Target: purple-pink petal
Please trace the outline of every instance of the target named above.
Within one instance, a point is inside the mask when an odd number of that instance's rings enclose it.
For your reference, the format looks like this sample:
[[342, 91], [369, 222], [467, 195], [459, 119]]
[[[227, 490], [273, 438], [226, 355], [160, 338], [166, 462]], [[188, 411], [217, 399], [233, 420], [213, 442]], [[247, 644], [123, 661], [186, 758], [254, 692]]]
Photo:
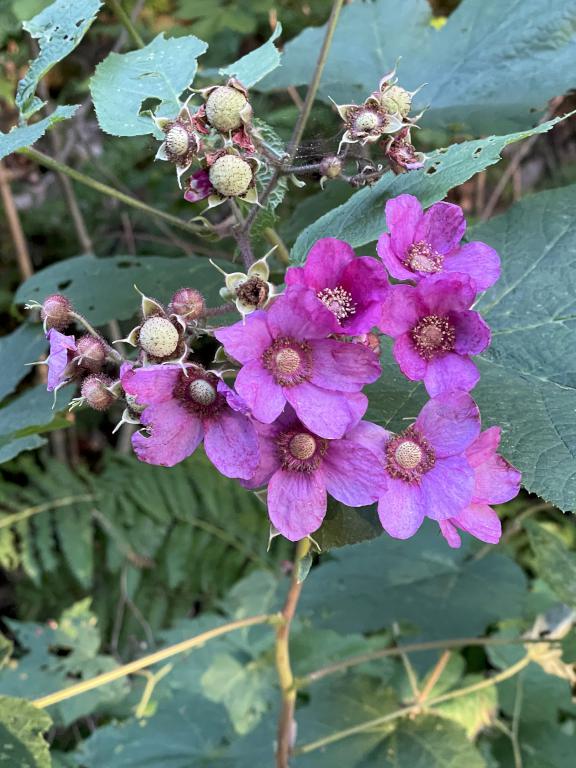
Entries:
[[436, 314], [443, 317], [450, 312], [460, 312], [468, 309], [472, 304], [476, 296], [476, 288], [474, 283], [467, 275], [457, 274], [439, 274], [422, 280], [415, 289], [418, 296], [425, 306], [427, 310], [425, 314]]
[[455, 351], [459, 354], [464, 355], [469, 354], [473, 355], [478, 354], [485, 350], [489, 346], [491, 334], [489, 327], [478, 312], [470, 310], [454, 313], [450, 315], [450, 320], [455, 330]]
[[415, 381], [423, 379], [427, 371], [428, 363], [418, 353], [409, 334], [406, 333], [396, 339], [393, 348], [393, 354], [403, 374], [409, 379]]
[[122, 386], [125, 392], [135, 397], [137, 402], [141, 405], [153, 405], [162, 403], [172, 398], [175, 385], [182, 373], [180, 366], [172, 365], [155, 365], [146, 367], [125, 369], [121, 376]]
[[405, 267], [401, 259], [396, 254], [393, 245], [391, 236], [387, 233], [382, 233], [379, 238], [376, 250], [384, 265], [391, 276], [399, 280], [412, 280], [417, 279], [412, 271]]
[[320, 291], [326, 288], [334, 288], [341, 284], [341, 275], [347, 264], [356, 257], [349, 243], [333, 238], [323, 238], [316, 242], [308, 253], [304, 267], [291, 267], [287, 270], [285, 279], [286, 285], [303, 284], [316, 291]]
[[480, 430], [480, 415], [477, 405], [469, 395], [463, 392], [454, 392], [441, 395], [428, 401], [421, 411], [415, 423], [416, 429], [423, 434], [431, 444], [434, 449], [436, 456], [440, 458], [459, 454], [466, 450], [479, 434]]
[[322, 472], [318, 470], [310, 473], [279, 470], [270, 478], [267, 497], [269, 515], [272, 523], [280, 532], [283, 536], [292, 541], [297, 541], [312, 533], [320, 527], [326, 513], [327, 497], [324, 479]]
[[394, 338], [410, 331], [427, 312], [425, 306], [420, 299], [416, 287], [405, 285], [396, 285], [391, 287], [382, 305], [382, 316], [379, 327], [383, 333]]
[[446, 458], [437, 458], [434, 467], [422, 476], [420, 483], [422, 498], [425, 510], [427, 516], [435, 520], [447, 519], [455, 516], [471, 502], [474, 483], [474, 471], [463, 456], [450, 456]]
[[482, 292], [491, 286], [499, 279], [501, 270], [499, 254], [492, 248], [481, 242], [472, 242], [463, 245], [452, 253], [445, 259], [443, 271], [447, 273], [460, 273], [469, 275], [474, 281], [478, 292]]
[[416, 242], [423, 241], [431, 245], [434, 250], [442, 254], [447, 254], [458, 246], [466, 230], [466, 224], [462, 210], [459, 206], [446, 202], [438, 202], [430, 207], [425, 213], [416, 230], [415, 237]]
[[55, 329], [51, 329], [47, 335], [50, 346], [49, 356], [47, 360], [48, 369], [47, 386], [47, 391], [54, 391], [67, 380], [66, 370], [74, 355], [77, 350], [75, 337], [71, 335], [66, 335], [61, 333]]
[[351, 393], [337, 392], [320, 388], [310, 382], [304, 382], [296, 386], [284, 389], [284, 395], [304, 425], [314, 433], [321, 437], [332, 439], [341, 438], [347, 431], [353, 427], [364, 414], [367, 406], [367, 400], [362, 393]]
[[282, 387], [276, 383], [270, 374], [263, 367], [260, 361], [255, 360], [244, 365], [238, 373], [235, 383], [235, 389], [251, 410], [255, 418], [264, 423], [272, 423], [280, 414], [284, 408], [286, 400]]
[[323, 470], [328, 493], [340, 502], [352, 507], [364, 506], [375, 502], [386, 489], [387, 479], [382, 466], [375, 458], [373, 453], [350, 439], [330, 441], [323, 462]]
[[278, 421], [273, 424], [267, 425], [256, 422], [254, 423], [259, 443], [259, 463], [255, 472], [249, 479], [242, 482], [243, 486], [250, 489], [254, 489], [259, 488], [265, 485], [273, 474], [280, 468], [280, 460], [275, 441], [278, 431]]
[[229, 355], [243, 364], [247, 363], [254, 359], [259, 358], [272, 342], [272, 337], [267, 326], [267, 313], [259, 310], [248, 315], [245, 319], [230, 326], [218, 328], [214, 333], [217, 340], [224, 345], [225, 350]]
[[382, 427], [371, 422], [362, 420], [346, 434], [346, 439], [351, 440], [372, 452], [377, 459], [381, 462], [384, 455], [385, 446], [393, 434]]
[[502, 504], [516, 497], [520, 489], [521, 473], [502, 457], [495, 453], [490, 458], [475, 468], [474, 501], [485, 502], [489, 504]]
[[428, 362], [426, 372], [424, 376], [424, 383], [428, 394], [432, 397], [457, 390], [465, 392], [471, 391], [479, 381], [480, 374], [476, 366], [469, 358], [453, 353], [447, 353], [442, 356]]
[[460, 512], [452, 521], [460, 528], [483, 542], [491, 544], [497, 544], [500, 540], [502, 531], [501, 522], [497, 514], [491, 507], [486, 504], [478, 503], [473, 503]]
[[198, 418], [181, 407], [177, 401], [169, 400], [158, 404], [151, 405], [144, 410], [140, 417], [141, 423], [150, 429], [150, 436], [146, 437], [139, 431], [132, 436], [132, 444], [139, 459], [147, 463], [169, 467], [176, 465], [192, 454], [197, 448], [203, 437], [203, 429], [202, 424]]
[[258, 439], [254, 426], [248, 417], [234, 410], [224, 409], [216, 418], [204, 420], [204, 448], [209, 459], [224, 476], [233, 478], [250, 479], [255, 473], [258, 467], [259, 459]]
[[380, 377], [381, 369], [379, 360], [375, 353], [363, 345], [337, 341], [333, 339], [311, 341], [313, 366], [311, 382], [320, 387], [332, 390], [352, 392], [360, 390], [364, 384], [376, 381]]
[[442, 535], [451, 548], [460, 548], [461, 544], [461, 538], [456, 528], [450, 518], [445, 520], [439, 520], [438, 523]]
[[268, 328], [274, 338], [287, 337], [299, 340], [324, 338], [331, 334], [339, 332], [339, 326], [334, 314], [319, 301], [314, 291], [300, 286], [292, 286], [275, 300], [267, 311]]
[[393, 249], [400, 260], [404, 257], [408, 249], [415, 241], [415, 235], [418, 227], [423, 219], [423, 208], [416, 197], [408, 194], [402, 194], [388, 201], [385, 207], [386, 223], [391, 235]]
[[381, 495], [378, 505], [378, 513], [382, 526], [391, 537], [399, 539], [408, 539], [416, 533], [424, 520], [425, 510], [420, 487], [389, 477], [387, 483], [387, 490]]

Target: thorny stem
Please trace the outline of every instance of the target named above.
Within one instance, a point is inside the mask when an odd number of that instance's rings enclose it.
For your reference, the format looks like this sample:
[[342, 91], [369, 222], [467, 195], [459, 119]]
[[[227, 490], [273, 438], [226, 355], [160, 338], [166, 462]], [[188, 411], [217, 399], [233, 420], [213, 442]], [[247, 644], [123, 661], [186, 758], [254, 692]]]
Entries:
[[268, 623], [275, 623], [278, 619], [276, 615], [264, 614], [246, 618], [225, 624], [163, 649], [99, 675], [32, 701], [33, 705], [39, 708], [45, 708], [74, 697], [140, 671], [179, 654], [192, 650], [217, 637], [247, 627]]
[[32, 148], [28, 147], [18, 150], [19, 153], [25, 155], [45, 167], [65, 174], [76, 181], [103, 194], [116, 199], [125, 204], [161, 219], [192, 234], [198, 234], [199, 230], [191, 224], [177, 217], [153, 207], [137, 199], [103, 183], [99, 182], [91, 177], [76, 170]]
[[[420, 704], [413, 704], [394, 711], [383, 716], [334, 733], [328, 736], [306, 744], [295, 750], [295, 754], [306, 754], [339, 741], [350, 736], [376, 729], [389, 722], [418, 711]], [[447, 701], [466, 696], [497, 684], [516, 675], [526, 667], [532, 660], [529, 653], [518, 662], [492, 677], [475, 684], [455, 690], [429, 700], [426, 703], [427, 708], [431, 708]]]
[[294, 713], [297, 691], [290, 661], [289, 642], [291, 625], [296, 609], [302, 588], [302, 583], [298, 581], [298, 563], [307, 554], [310, 547], [310, 539], [303, 539], [297, 544], [290, 588], [282, 612], [283, 621], [278, 627], [276, 633], [276, 650], [275, 655], [277, 672], [282, 695], [280, 715], [278, 720], [276, 762], [277, 768], [288, 768], [294, 737]]
[[130, 17], [126, 12], [123, 7], [120, 0], [106, 0], [114, 12], [118, 20], [122, 23], [135, 45], [139, 48], [145, 47], [145, 43], [135, 28]]

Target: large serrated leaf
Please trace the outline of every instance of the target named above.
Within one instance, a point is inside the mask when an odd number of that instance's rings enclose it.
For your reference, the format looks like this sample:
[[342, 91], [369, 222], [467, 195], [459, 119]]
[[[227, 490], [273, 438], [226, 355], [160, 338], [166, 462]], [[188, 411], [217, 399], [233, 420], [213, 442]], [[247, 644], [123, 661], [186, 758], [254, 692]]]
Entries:
[[[426, 83], [415, 99], [415, 111], [428, 107], [422, 121], [423, 125], [468, 127], [477, 135], [495, 130], [505, 132], [525, 128], [532, 123], [535, 113], [543, 112], [549, 99], [562, 94], [574, 85], [573, 72], [576, 60], [576, 2], [572, 0], [550, 0], [544, 8], [539, 0], [517, 0], [505, 3], [500, 0], [463, 0], [441, 30], [431, 27], [432, 11], [426, 0], [378, 0], [374, 2], [352, 3], [343, 9], [323, 74], [319, 95], [325, 102], [331, 97], [338, 103], [361, 103], [377, 85], [381, 77], [392, 68], [401, 56], [398, 72], [401, 85], [411, 91]], [[325, 28], [308, 28], [286, 46], [282, 67], [261, 83], [258, 88], [268, 90], [309, 83], [325, 32]]]
[[111, 53], [97, 68], [90, 85], [99, 125], [106, 132], [116, 136], [135, 136], [153, 134], [158, 131], [151, 118], [140, 114], [144, 101], [153, 102], [144, 106], [162, 116], [175, 116], [180, 108], [180, 96], [184, 90], [190, 87], [197, 71], [197, 58], [207, 50], [207, 44], [192, 35], [166, 39], [161, 33], [145, 48], [124, 54]]
[[22, 119], [27, 120], [35, 113], [44, 106], [44, 102], [36, 97], [35, 93], [39, 80], [55, 65], [75, 49], [94, 20], [102, 4], [101, 0], [57, 0], [32, 19], [22, 24], [25, 30], [38, 41], [39, 51], [38, 57], [31, 61], [28, 71], [19, 83], [16, 96], [16, 104], [20, 110]]
[[436, 151], [429, 158], [424, 169], [397, 176], [387, 172], [373, 187], [365, 188], [355, 193], [347, 202], [324, 215], [300, 234], [295, 243], [291, 255], [292, 261], [301, 264], [312, 246], [320, 237], [338, 237], [356, 247], [375, 241], [385, 229], [384, 206], [387, 200], [400, 194], [407, 193], [417, 196], [425, 208], [443, 199], [449, 190], [465, 181], [486, 168], [498, 162], [502, 151], [506, 146], [535, 134], [547, 132], [557, 123], [555, 119], [523, 132], [454, 144], [448, 148]]
[[221, 75], [235, 76], [246, 88], [251, 88], [280, 65], [281, 55], [274, 43], [282, 33], [282, 25], [278, 22], [269, 40], [261, 46], [247, 54], [232, 64], [219, 70]]

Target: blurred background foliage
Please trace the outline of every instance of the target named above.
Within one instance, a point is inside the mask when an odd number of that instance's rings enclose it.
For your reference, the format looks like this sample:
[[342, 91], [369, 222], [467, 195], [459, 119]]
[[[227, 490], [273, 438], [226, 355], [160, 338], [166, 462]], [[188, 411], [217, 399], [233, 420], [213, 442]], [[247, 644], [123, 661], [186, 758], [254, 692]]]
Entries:
[[[119, 412], [109, 418], [87, 413], [62, 417], [45, 428], [68, 427], [32, 437], [23, 429], [17, 435], [32, 449], [0, 465], [0, 607], [4, 669], [0, 674], [0, 718], [4, 752], [20, 726], [3, 719], [4, 696], [33, 699], [108, 670], [139, 655], [192, 636], [225, 620], [278, 609], [286, 585], [292, 548], [277, 538], [268, 549], [265, 507], [256, 497], [216, 474], [200, 455], [169, 471], [138, 463], [130, 454], [128, 431], [110, 437]], [[294, 765], [421, 768], [572, 768], [576, 745], [575, 673], [576, 531], [572, 520], [527, 492], [499, 509], [506, 533], [495, 554], [475, 542], [452, 553], [431, 529], [403, 545], [383, 538], [323, 555], [306, 584], [293, 643], [297, 677], [336, 661], [403, 642], [489, 635], [499, 640], [527, 633], [546, 638], [520, 676], [463, 698], [456, 698], [407, 718], [297, 757]], [[195, 652], [50, 708], [51, 726], [38, 710], [25, 710], [27, 754], [12, 765], [109, 768], [271, 765], [278, 693], [273, 664], [273, 633], [265, 626], [216, 640]], [[233, 244], [189, 235], [76, 184], [73, 193], [87, 231], [71, 221], [69, 191], [57, 174], [40, 169], [22, 155], [3, 160], [4, 183], [9, 185], [25, 237], [25, 260], [0, 214], [0, 328], [6, 337], [25, 319], [12, 297], [24, 276], [87, 252], [131, 258], [227, 255]], [[151, 162], [157, 143], [150, 137], [119, 139], [101, 133], [90, 105], [88, 82], [96, 64], [110, 52], [129, 49], [127, 34], [107, 5], [78, 48], [45, 77], [43, 97], [50, 103], [82, 102], [79, 114], [44, 137], [39, 147], [75, 168], [170, 213], [189, 219], [189, 210], [165, 165]], [[363, 663], [303, 686], [298, 698], [299, 744], [392, 712], [425, 692], [422, 702], [475, 683], [517, 662], [526, 648], [494, 645], [457, 648], [444, 658], [439, 650]], [[124, 4], [148, 40], [163, 30], [173, 36], [193, 33], [210, 44], [199, 74], [208, 83], [210, 72], [265, 43], [278, 20], [282, 21], [284, 42], [327, 19], [330, 0], [130, 0]], [[576, 134], [573, 120], [504, 150], [504, 161], [449, 192], [473, 224], [503, 210], [527, 194], [576, 182]], [[0, 0], [0, 129], [5, 132], [16, 122], [13, 93], [37, 47], [20, 25], [50, 3], [45, 0]], [[322, 193], [315, 184], [290, 192], [276, 228], [288, 248], [304, 228], [352, 194], [350, 187], [335, 181]], [[253, 105], [282, 140], [288, 140], [306, 89], [294, 87], [280, 93], [254, 93]], [[329, 106], [317, 102], [299, 158], [314, 160], [336, 145], [339, 124]], [[428, 152], [471, 136], [438, 129], [422, 129], [417, 136], [418, 148]], [[12, 392], [28, 394], [32, 414], [38, 374], [32, 372], [7, 386], [0, 418], [8, 419]], [[40, 353], [33, 333], [17, 344], [24, 365]], [[459, 0], [433, 0], [435, 23], [440, 26]], [[576, 107], [570, 95], [551, 104], [551, 115]], [[116, 338], [133, 312], [128, 306], [109, 330]], [[150, 280], [162, 283], [168, 262], [156, 260]], [[51, 759], [39, 734], [48, 729]]]

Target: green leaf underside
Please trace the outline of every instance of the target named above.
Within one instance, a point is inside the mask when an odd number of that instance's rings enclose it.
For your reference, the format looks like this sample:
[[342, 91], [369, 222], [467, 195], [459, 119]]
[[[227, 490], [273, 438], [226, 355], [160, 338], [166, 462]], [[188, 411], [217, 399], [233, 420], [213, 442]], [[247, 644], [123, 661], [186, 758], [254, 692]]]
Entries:
[[80, 105], [73, 105], [69, 106], [59, 106], [47, 117], [35, 123], [24, 126], [16, 126], [7, 134], [0, 132], [0, 159], [1, 159], [21, 149], [32, 145], [41, 138], [52, 125], [60, 121], [71, 118], [75, 113]]
[[526, 524], [532, 549], [535, 556], [538, 572], [562, 602], [576, 608], [576, 554], [569, 551], [565, 543], [556, 535], [548, 531], [542, 526], [531, 521]]
[[[47, 295], [56, 292], [64, 292], [79, 312], [86, 315], [92, 324], [101, 325], [112, 319], [124, 320], [136, 315], [140, 306], [140, 298], [134, 289], [135, 284], [144, 293], [166, 304], [175, 290], [184, 286], [197, 287], [206, 298], [208, 305], [219, 305], [222, 301], [218, 292], [223, 283], [221, 274], [204, 258], [168, 258], [149, 256], [142, 258], [118, 255], [112, 258], [99, 258], [92, 255], [83, 255], [54, 264], [35, 274], [20, 286], [15, 297], [16, 303], [24, 303], [36, 298], [40, 303]], [[229, 262], [217, 262], [224, 268], [229, 269]]]
[[[525, 128], [533, 122], [535, 113], [542, 113], [548, 100], [573, 87], [573, 62], [576, 49], [576, 4], [571, 0], [551, 0], [543, 14], [540, 0], [515, 0], [503, 6], [501, 0], [463, 0], [440, 31], [431, 27], [432, 11], [426, 0], [379, 0], [374, 3], [353, 3], [343, 8], [319, 88], [319, 97], [326, 101], [331, 97], [338, 103], [361, 103], [401, 56], [398, 68], [399, 85], [411, 91], [425, 85], [415, 98], [414, 112], [428, 107], [421, 121], [424, 126], [468, 127], [477, 135], [493, 130], [504, 132]], [[310, 81], [316, 56], [310, 53], [319, 51], [325, 32], [325, 28], [308, 28], [285, 46], [282, 68], [265, 79], [258, 87], [263, 90], [283, 89], [291, 85], [303, 85]]]
[[0, 764], [17, 768], [50, 768], [51, 763], [48, 744], [44, 739], [42, 734], [50, 729], [52, 722], [50, 716], [45, 712], [38, 709], [25, 700], [0, 695]]
[[207, 50], [207, 44], [192, 35], [166, 39], [161, 33], [145, 48], [124, 54], [111, 53], [97, 68], [90, 85], [96, 113], [101, 130], [116, 136], [135, 136], [158, 133], [151, 118], [140, 114], [144, 102], [152, 100], [150, 107], [159, 116], [176, 117], [180, 108], [180, 97], [184, 90], [190, 87], [197, 71], [197, 58]]
[[25, 368], [26, 364], [38, 360], [40, 355], [46, 350], [46, 341], [40, 325], [24, 324], [7, 336], [0, 338], [0, 368], [2, 375], [0, 382], [0, 401], [7, 395], [13, 392], [21, 380], [30, 372], [30, 368]]
[[251, 88], [280, 65], [281, 55], [274, 43], [282, 33], [282, 25], [278, 22], [269, 40], [261, 46], [247, 54], [232, 64], [219, 70], [221, 75], [234, 76], [247, 88]]
[[75, 49], [94, 20], [102, 4], [101, 0], [55, 0], [52, 4], [32, 19], [23, 24], [24, 29], [38, 42], [39, 54], [37, 58], [31, 61], [27, 73], [19, 83], [16, 96], [16, 104], [20, 110], [22, 119], [27, 120], [35, 113], [44, 106], [44, 102], [34, 95], [40, 79], [57, 63], [67, 56]]
[[365, 188], [352, 195], [348, 201], [321, 217], [298, 236], [291, 253], [292, 262], [299, 264], [303, 263], [310, 248], [321, 237], [337, 237], [357, 247], [376, 241], [385, 228], [384, 207], [387, 200], [404, 193], [415, 194], [425, 208], [444, 198], [449, 190], [461, 184], [479, 172], [499, 161], [502, 150], [510, 144], [536, 134], [547, 132], [558, 122], [558, 118], [523, 132], [454, 144], [446, 149], [438, 150], [430, 155], [424, 169], [396, 176], [388, 172], [374, 186]]

